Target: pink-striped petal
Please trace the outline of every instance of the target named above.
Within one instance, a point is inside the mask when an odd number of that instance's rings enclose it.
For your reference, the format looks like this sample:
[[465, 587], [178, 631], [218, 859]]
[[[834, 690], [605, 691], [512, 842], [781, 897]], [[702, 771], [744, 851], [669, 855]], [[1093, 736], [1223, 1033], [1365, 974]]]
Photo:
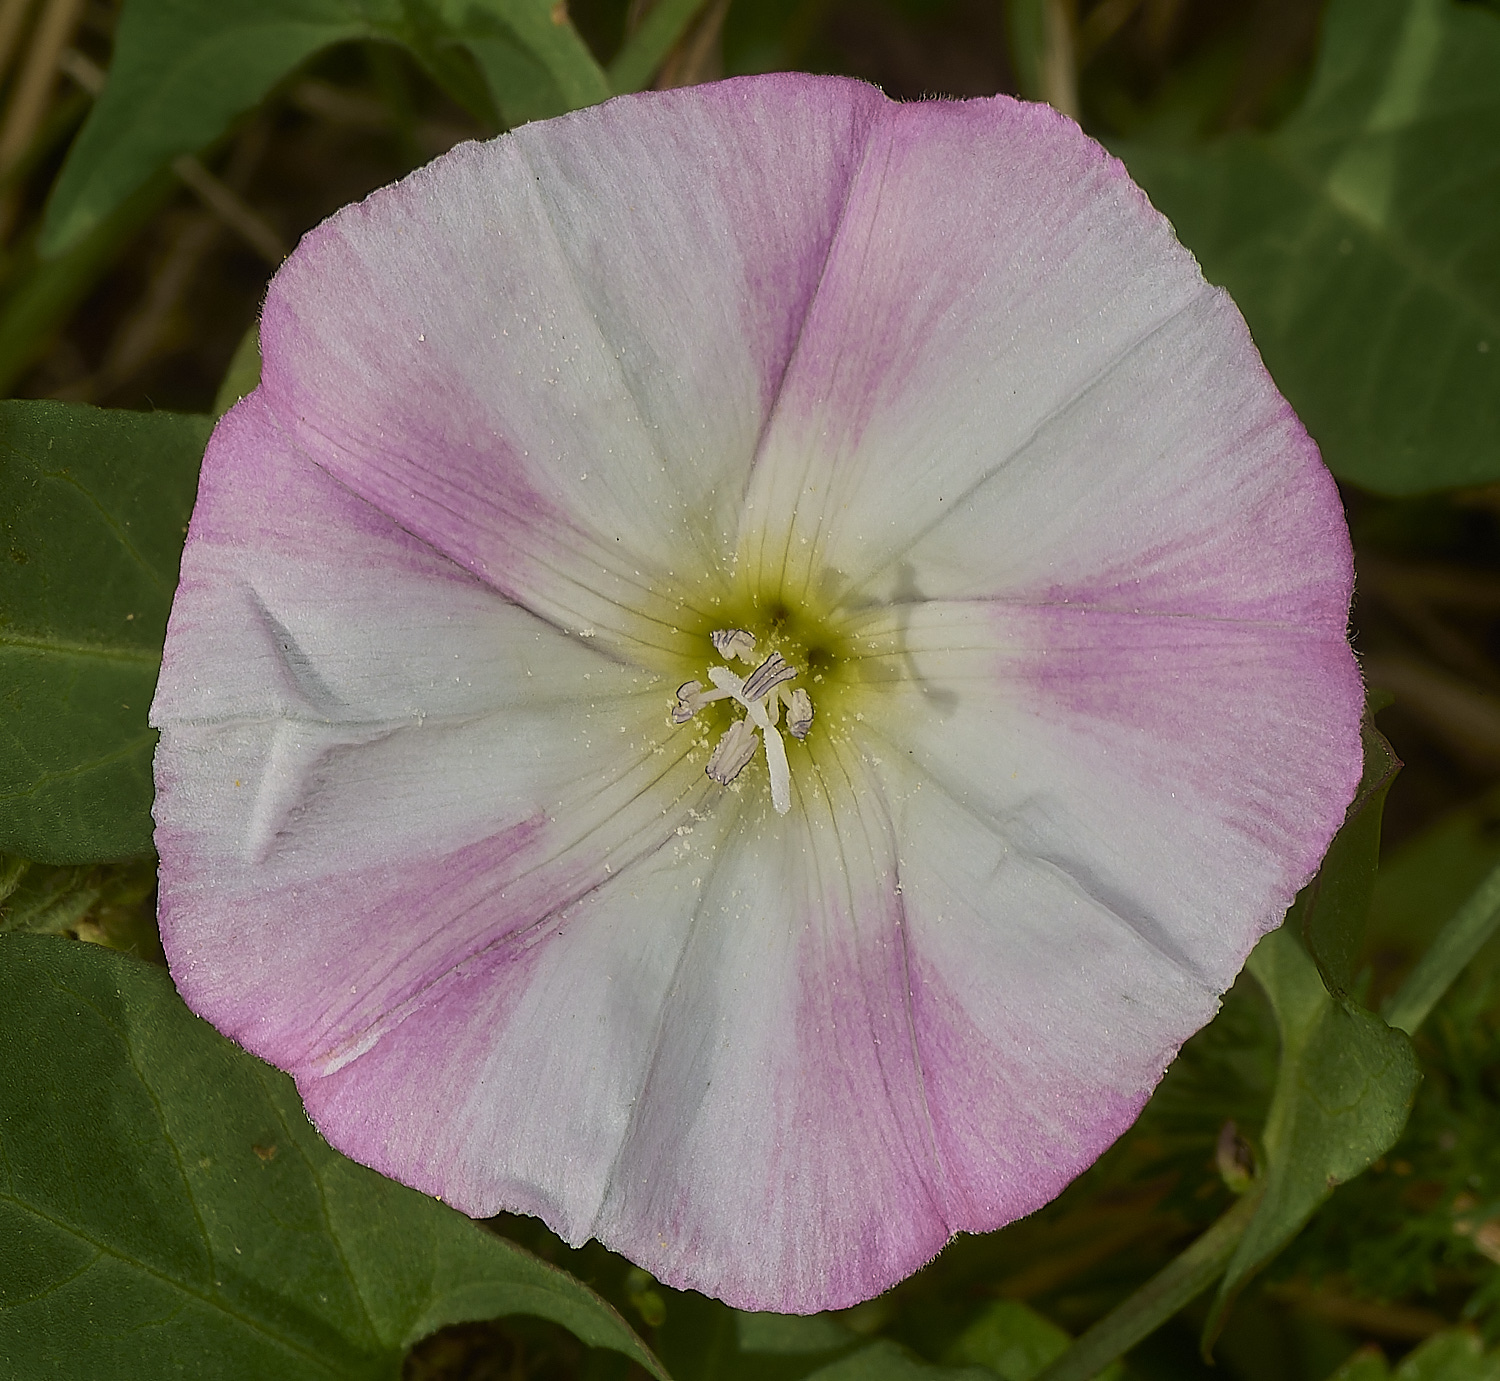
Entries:
[[275, 279], [263, 314], [264, 392], [280, 420], [322, 467], [469, 570], [568, 629], [592, 629], [631, 655], [641, 655], [638, 621], [647, 612], [668, 628], [722, 584], [749, 467], [815, 286], [867, 126], [886, 103], [875, 89], [855, 83], [779, 77], [612, 102], [454, 153], [313, 230]]
[[670, 1284], [712, 1291], [742, 1309], [800, 1312], [847, 1306], [877, 1293], [931, 1258], [950, 1236], [910, 1020], [911, 990], [901, 913], [899, 837], [865, 765], [830, 746], [794, 773], [794, 810], [780, 818], [762, 797], [742, 807], [737, 827], [719, 848], [662, 1022], [658, 1051], [616, 1165], [595, 1233]]
[[288, 1069], [332, 1068], [381, 1038], [471, 956], [526, 935], [638, 857], [661, 847], [707, 790], [702, 771], [667, 724], [668, 689], [654, 676], [617, 662], [519, 608], [392, 523], [299, 456], [257, 394], [224, 420], [210, 445], [152, 717], [163, 733], [157, 761], [162, 936], [178, 985], [195, 1008], [249, 1048]]
[[1127, 1127], [1183, 1039], [1210, 1017], [1258, 937], [1275, 927], [1321, 858], [1359, 779], [1362, 685], [1345, 641], [1330, 630], [1086, 608], [972, 601], [922, 604], [904, 615], [898, 656], [907, 674], [867, 701], [860, 736], [901, 838], [903, 915], [912, 950], [914, 1028], [954, 1229], [987, 1230], [1042, 1204]]
[[1113, 158], [1050, 108], [997, 100], [892, 107], [872, 132], [753, 477], [741, 546], [752, 577], [781, 585], [786, 599], [1043, 598], [1099, 594], [1166, 611], [1152, 590], [1213, 616], [1345, 622], [1349, 557], [1337, 495], [1310, 442], [1268, 378], [1232, 303], [1204, 282], [1195, 263]]

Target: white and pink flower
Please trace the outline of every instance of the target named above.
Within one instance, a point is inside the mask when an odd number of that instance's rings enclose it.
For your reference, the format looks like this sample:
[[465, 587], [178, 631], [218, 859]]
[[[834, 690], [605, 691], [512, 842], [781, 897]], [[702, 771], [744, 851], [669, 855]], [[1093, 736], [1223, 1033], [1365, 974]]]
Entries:
[[262, 386], [222, 421], [207, 452], [155, 705], [162, 939], [186, 1001], [241, 1044], [295, 1075], [311, 1118], [337, 1148], [470, 1213], [535, 1212], [572, 1243], [595, 1236], [658, 1275], [752, 1309], [807, 1311], [853, 1304], [909, 1274], [957, 1232], [990, 1230], [1044, 1204], [1130, 1124], [1168, 1063], [1318, 864], [1360, 777], [1361, 681], [1345, 639], [1352, 564], [1337, 491], [1224, 293], [1211, 287], [1118, 163], [1055, 112], [1005, 99], [901, 105], [850, 81], [781, 75], [622, 99], [455, 152], [312, 231], [276, 277], [264, 310]]

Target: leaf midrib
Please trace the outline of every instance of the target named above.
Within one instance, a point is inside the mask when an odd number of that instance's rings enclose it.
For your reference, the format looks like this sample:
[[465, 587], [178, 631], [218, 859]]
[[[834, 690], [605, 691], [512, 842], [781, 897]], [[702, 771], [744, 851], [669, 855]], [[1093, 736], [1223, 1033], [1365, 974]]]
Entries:
[[55, 638], [42, 634], [29, 635], [0, 632], [0, 654], [10, 650], [124, 662], [145, 668], [158, 669], [161, 663], [161, 652], [123, 645], [111, 645]]
[[[0, 1201], [8, 1202], [59, 1232], [89, 1246], [97, 1253], [94, 1261], [105, 1255], [220, 1314], [334, 1378], [362, 1381], [363, 1373], [342, 1367], [253, 1317], [237, 1311], [220, 1296], [193, 1287], [189, 1282], [136, 1258], [29, 1201], [16, 1192], [14, 1172], [7, 1165], [9, 1189], [0, 1192]], [[207, 1268], [211, 1275], [218, 1273], [219, 1262], [175, 1140], [171, 1135], [159, 1097], [142, 1070], [131, 1042], [118, 1030], [115, 1022], [89, 994], [58, 983], [56, 989], [94, 1012], [103, 1027], [118, 1042], [138, 1084], [150, 1100], [164, 1141], [170, 1147], [185, 1197], [192, 1208]]]
[[[1352, 223], [1377, 244], [1390, 260], [1418, 283], [1442, 297], [1456, 314], [1469, 316], [1491, 332], [1500, 333], [1500, 314], [1476, 301], [1474, 292], [1423, 255], [1420, 250], [1389, 228], [1361, 215], [1356, 208], [1330, 192], [1328, 176], [1319, 176], [1299, 157], [1296, 140], [1275, 137], [1255, 141], [1255, 145], [1273, 166], [1279, 169], [1317, 204], [1326, 207], [1339, 217]], [[1344, 147], [1345, 154], [1354, 149], [1360, 141], [1350, 140]]]
[[220, 1297], [195, 1288], [189, 1283], [133, 1257], [12, 1193], [0, 1193], [0, 1200], [9, 1203], [59, 1232], [91, 1247], [101, 1256], [107, 1256], [173, 1289], [244, 1327], [247, 1331], [261, 1335], [286, 1351], [310, 1363], [335, 1378], [361, 1378], [361, 1374], [337, 1367], [319, 1354], [274, 1330], [263, 1322], [234, 1310]]
[[149, 730], [134, 737], [124, 746], [114, 751], [93, 757], [84, 762], [63, 770], [44, 774], [31, 779], [25, 787], [11, 791], [0, 791], [0, 805], [24, 800], [44, 793], [61, 783], [86, 775], [135, 756], [144, 748], [152, 747], [154, 731]]
[[102, 502], [92, 490], [67, 469], [40, 472], [42, 479], [62, 484], [76, 492], [94, 511], [98, 519], [108, 530], [129, 561], [136, 565], [158, 592], [169, 600], [173, 592], [174, 581], [142, 553], [132, 540], [115, 514]]

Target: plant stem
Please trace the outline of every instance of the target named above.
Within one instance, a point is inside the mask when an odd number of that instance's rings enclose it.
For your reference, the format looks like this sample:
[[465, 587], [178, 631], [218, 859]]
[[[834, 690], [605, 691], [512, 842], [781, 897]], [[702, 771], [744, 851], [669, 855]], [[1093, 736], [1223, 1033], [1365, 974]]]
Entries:
[[43, 121], [59, 70], [59, 58], [76, 28], [83, 0], [49, 0], [38, 19], [30, 50], [21, 68], [0, 129], [0, 170], [8, 169], [23, 155]]
[[1172, 1262], [1080, 1338], [1037, 1377], [1035, 1381], [1087, 1381], [1152, 1332], [1213, 1283], [1225, 1269], [1238, 1242], [1258, 1208], [1263, 1190], [1258, 1185], [1243, 1197]]
[[1413, 1035], [1442, 996], [1500, 925], [1500, 865], [1497, 865], [1444, 925], [1396, 994], [1385, 1004], [1383, 1015], [1388, 1024]]
[[1054, 108], [1076, 120], [1080, 118], [1081, 110], [1079, 99], [1074, 30], [1076, 26], [1076, 0], [1048, 0], [1045, 13], [1045, 45], [1041, 70], [1043, 96]]
[[617, 93], [641, 90], [650, 84], [661, 62], [686, 31], [704, 5], [705, 0], [658, 0], [609, 66], [608, 73], [611, 88]]
[[1044, 101], [1073, 118], [1078, 118], [1077, 67], [1075, 50], [1076, 0], [1006, 0], [1007, 31], [1012, 63], [1022, 94], [1029, 99]]

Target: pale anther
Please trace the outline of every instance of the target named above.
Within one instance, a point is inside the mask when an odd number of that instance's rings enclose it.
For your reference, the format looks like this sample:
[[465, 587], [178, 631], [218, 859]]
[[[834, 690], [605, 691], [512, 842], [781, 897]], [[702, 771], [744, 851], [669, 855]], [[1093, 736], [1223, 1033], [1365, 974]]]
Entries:
[[811, 727], [813, 716], [813, 709], [810, 697], [805, 689], [798, 687], [789, 692], [781, 692], [787, 704], [787, 728], [794, 738], [801, 740], [805, 738]]
[[711, 778], [723, 785], [731, 783], [754, 756], [757, 746], [757, 738], [748, 718], [735, 721], [721, 738], [710, 757], [706, 770]]
[[703, 702], [700, 697], [702, 686], [699, 681], [689, 681], [680, 686], [676, 693], [676, 704], [672, 711], [671, 717], [674, 724], [685, 724], [696, 712]]
[[729, 661], [735, 658], [749, 662], [754, 660], [756, 653], [756, 639], [748, 631], [741, 629], [716, 630], [710, 634], [711, 642], [720, 655]]
[[786, 662], [779, 652], [773, 651], [745, 680], [743, 694], [746, 701], [758, 701], [779, 685], [796, 677], [799, 673]]

